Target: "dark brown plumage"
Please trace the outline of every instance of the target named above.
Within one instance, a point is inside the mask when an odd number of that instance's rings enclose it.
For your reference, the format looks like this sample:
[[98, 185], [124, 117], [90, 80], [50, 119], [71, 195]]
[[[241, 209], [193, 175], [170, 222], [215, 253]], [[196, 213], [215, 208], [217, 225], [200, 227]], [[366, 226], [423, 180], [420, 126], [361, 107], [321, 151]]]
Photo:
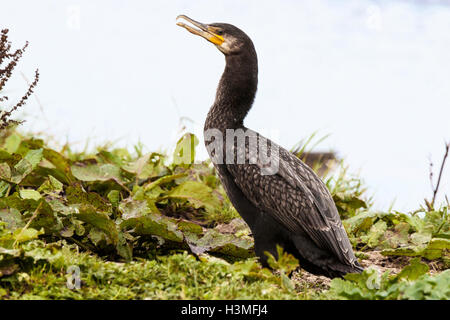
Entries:
[[[226, 65], [218, 87], [215, 101], [208, 114], [205, 124], [205, 143], [225, 189], [233, 205], [249, 226], [255, 239], [255, 250], [263, 264], [267, 264], [266, 250], [277, 257], [276, 244], [299, 259], [301, 266], [308, 271], [330, 277], [341, 276], [350, 272], [359, 272], [363, 270], [356, 259], [335, 205], [327, 188], [316, 174], [293, 154], [244, 126], [243, 121], [252, 105], [256, 93], [258, 68], [256, 51], [251, 40], [244, 32], [232, 25], [219, 23], [205, 25], [183, 16], [182, 17], [201, 29], [198, 31], [179, 23], [193, 33], [198, 34], [214, 43], [225, 56]], [[259, 146], [264, 146], [262, 154], [270, 154], [270, 160], [278, 164], [275, 173], [263, 174], [267, 166], [260, 156], [250, 152], [251, 137], [256, 137]], [[230, 129], [244, 131], [247, 137], [244, 144], [233, 139], [227, 150], [226, 134]], [[222, 133], [222, 150], [217, 150], [217, 140], [210, 137], [211, 129]], [[230, 159], [224, 158], [222, 163], [217, 161], [217, 154], [223, 151], [223, 155], [230, 155]], [[237, 160], [240, 155], [246, 161], [240, 164]]]

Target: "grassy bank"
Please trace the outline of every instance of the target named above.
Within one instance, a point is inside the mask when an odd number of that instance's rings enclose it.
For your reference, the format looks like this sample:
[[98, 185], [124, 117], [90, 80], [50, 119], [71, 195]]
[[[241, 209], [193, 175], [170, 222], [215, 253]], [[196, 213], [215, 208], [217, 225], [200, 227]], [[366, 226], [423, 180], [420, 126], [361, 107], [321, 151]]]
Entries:
[[54, 151], [41, 138], [25, 137], [13, 130], [4, 131], [0, 141], [0, 299], [316, 299], [450, 299], [449, 249], [450, 245], [450, 220], [446, 205], [436, 209], [420, 208], [415, 213], [385, 212], [373, 211], [359, 177], [350, 176], [343, 166], [338, 169], [340, 173], [323, 177], [334, 199], [354, 249], [366, 270], [363, 274], [332, 280], [312, 275], [298, 267], [298, 263], [292, 256], [283, 253], [278, 261], [270, 260], [275, 272], [261, 267], [253, 254], [253, 240], [248, 228], [231, 205], [210, 162], [194, 163], [197, 138], [187, 133], [179, 140], [172, 158], [157, 152], [145, 154], [136, 146], [133, 151], [101, 147], [91, 153], [71, 151], [70, 145]]

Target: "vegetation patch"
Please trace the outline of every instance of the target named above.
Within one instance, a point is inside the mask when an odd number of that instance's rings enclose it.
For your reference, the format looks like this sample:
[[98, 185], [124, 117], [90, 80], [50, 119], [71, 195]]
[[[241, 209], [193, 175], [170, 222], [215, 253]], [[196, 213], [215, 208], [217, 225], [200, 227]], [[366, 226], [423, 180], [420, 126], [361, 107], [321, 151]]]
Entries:
[[[446, 271], [449, 261], [450, 222], [447, 207], [431, 211], [422, 209], [413, 214], [371, 211], [360, 181], [348, 175], [342, 166], [341, 173], [324, 178], [336, 202], [350, 239], [362, 264], [369, 268], [360, 275], [349, 275], [342, 279], [330, 280], [312, 275], [299, 268], [296, 259], [279, 249], [279, 260], [269, 257], [269, 263], [273, 270], [262, 268], [254, 256], [251, 232], [230, 203], [209, 161], [194, 164], [196, 138], [188, 132], [178, 143], [171, 161], [162, 153], [143, 154], [138, 147], [132, 155], [127, 150], [100, 148], [94, 153], [73, 153], [67, 145], [60, 151], [49, 148], [43, 140], [25, 137], [11, 129], [0, 140], [0, 294], [3, 299], [188, 299], [448, 299], [450, 274]], [[179, 159], [189, 153], [188, 163]], [[392, 265], [383, 269], [388, 260]]]

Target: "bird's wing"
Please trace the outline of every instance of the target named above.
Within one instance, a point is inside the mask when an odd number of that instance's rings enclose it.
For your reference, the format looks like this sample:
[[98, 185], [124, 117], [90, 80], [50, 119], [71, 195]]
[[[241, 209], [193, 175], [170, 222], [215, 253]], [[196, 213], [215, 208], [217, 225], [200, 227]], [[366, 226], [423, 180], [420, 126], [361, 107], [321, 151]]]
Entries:
[[[258, 152], [264, 153], [264, 146], [268, 145], [271, 150], [270, 160], [274, 162], [275, 172], [264, 171], [268, 167], [267, 162], [259, 160], [244, 164], [227, 164], [227, 169], [234, 178], [235, 183], [255, 206], [271, 216], [294, 234], [299, 232], [308, 234], [318, 247], [326, 249], [335, 254], [342, 263], [353, 265], [356, 259], [334, 203], [328, 189], [312, 170], [291, 153], [267, 139], [269, 144], [263, 143], [263, 147]], [[266, 139], [259, 135], [259, 144], [261, 147], [261, 138]]]

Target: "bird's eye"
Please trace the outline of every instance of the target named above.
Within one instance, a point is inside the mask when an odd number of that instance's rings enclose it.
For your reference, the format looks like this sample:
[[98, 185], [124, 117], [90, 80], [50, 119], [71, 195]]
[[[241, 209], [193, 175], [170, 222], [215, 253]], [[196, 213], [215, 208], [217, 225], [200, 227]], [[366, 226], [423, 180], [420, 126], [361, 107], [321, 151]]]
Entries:
[[221, 30], [217, 30], [216, 33], [218, 35], [223, 35], [223, 31]]

